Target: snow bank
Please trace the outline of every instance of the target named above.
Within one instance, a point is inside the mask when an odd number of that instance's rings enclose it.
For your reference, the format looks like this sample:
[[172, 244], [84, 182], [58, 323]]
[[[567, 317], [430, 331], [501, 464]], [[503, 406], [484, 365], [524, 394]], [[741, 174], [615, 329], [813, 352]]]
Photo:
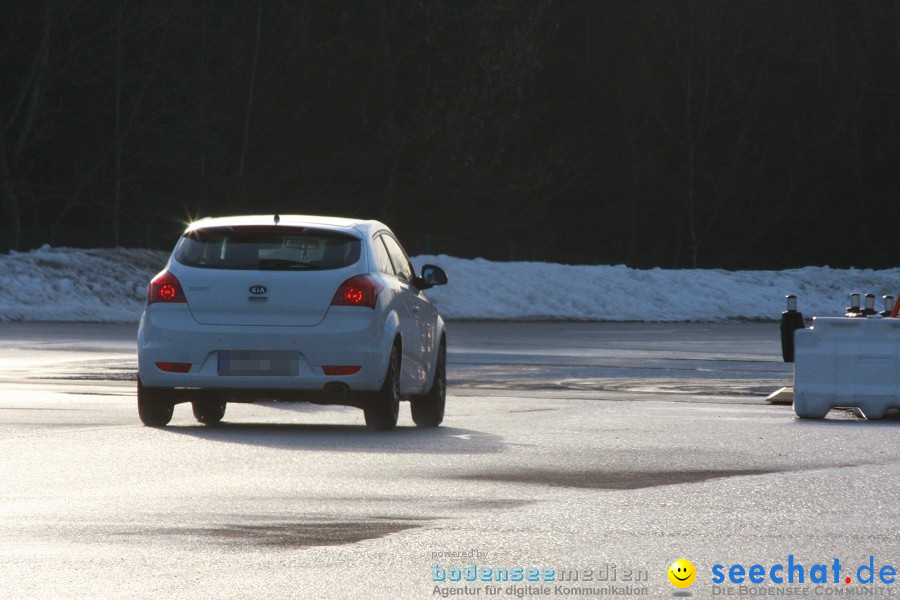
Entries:
[[[900, 287], [900, 270], [841, 270], [813, 267], [784, 271], [638, 270], [620, 266], [572, 266], [542, 263], [504, 263], [439, 256], [421, 256], [414, 259], [417, 268], [426, 263], [438, 264], [447, 271], [451, 283], [427, 292], [447, 319], [549, 320], [670, 321], [777, 318], [784, 307], [783, 295], [793, 293], [799, 295], [801, 311], [806, 315], [840, 315], [851, 291], [896, 294]], [[87, 321], [100, 322], [136, 321], [142, 312], [148, 280], [166, 264], [167, 252], [129, 249], [70, 249], [45, 247], [29, 252], [0, 255], [0, 321]]]
[[0, 321], [70, 321], [115, 322], [138, 321], [143, 308], [148, 280], [165, 265], [168, 253], [156, 251], [129, 249], [82, 249], [52, 248], [46, 245], [39, 249], [23, 253], [12, 252], [8, 255], [0, 255]]
[[701, 321], [731, 319], [777, 319], [785, 308], [784, 295], [798, 294], [800, 311], [806, 316], [838, 316], [849, 303], [848, 294], [854, 291], [877, 294], [879, 311], [882, 305], [880, 297], [885, 294], [896, 295], [900, 287], [900, 269], [882, 270], [844, 270], [816, 267], [779, 271], [756, 271], [632, 269], [624, 266], [574, 266], [540, 263], [497, 263], [479, 259], [468, 260], [442, 256], [422, 256], [413, 260], [417, 268], [426, 263], [438, 264], [448, 271], [449, 285], [427, 292], [444, 314], [452, 318], [471, 319], [561, 319], [627, 321]]

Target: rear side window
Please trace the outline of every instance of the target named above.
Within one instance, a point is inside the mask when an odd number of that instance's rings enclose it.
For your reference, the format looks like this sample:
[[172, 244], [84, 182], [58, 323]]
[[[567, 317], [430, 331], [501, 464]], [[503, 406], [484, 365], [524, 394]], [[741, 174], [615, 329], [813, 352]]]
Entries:
[[382, 240], [382, 235], [373, 239], [373, 248], [377, 266], [379, 271], [388, 274], [394, 275], [395, 272], [392, 266], [390, 258]]
[[268, 227], [226, 227], [199, 229], [186, 233], [179, 242], [174, 251], [175, 260], [187, 266], [216, 269], [259, 270], [321, 270], [342, 268], [356, 263], [360, 257], [361, 242], [357, 238], [336, 232], [309, 228]]
[[413, 281], [415, 275], [412, 267], [404, 251], [397, 241], [392, 237], [386, 234], [381, 236], [387, 250], [389, 258], [398, 277], [402, 278], [409, 282]]

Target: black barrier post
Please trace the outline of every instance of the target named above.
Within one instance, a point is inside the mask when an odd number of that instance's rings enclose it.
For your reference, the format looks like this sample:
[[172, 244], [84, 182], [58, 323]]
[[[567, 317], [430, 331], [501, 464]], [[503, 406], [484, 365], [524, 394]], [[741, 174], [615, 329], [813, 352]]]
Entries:
[[796, 295], [786, 295], [787, 309], [782, 315], [780, 327], [782, 347], [783, 362], [794, 363], [794, 332], [805, 327], [803, 316], [797, 309], [797, 299]]
[[870, 293], [866, 293], [864, 299], [865, 297], [865, 301], [864, 308], [862, 314], [864, 316], [872, 316], [877, 314], [877, 311], [875, 309], [875, 295]]
[[850, 293], [850, 299], [851, 305], [845, 309], [845, 316], [851, 318], [860, 317], [864, 316], [863, 311], [860, 305], [860, 293]]

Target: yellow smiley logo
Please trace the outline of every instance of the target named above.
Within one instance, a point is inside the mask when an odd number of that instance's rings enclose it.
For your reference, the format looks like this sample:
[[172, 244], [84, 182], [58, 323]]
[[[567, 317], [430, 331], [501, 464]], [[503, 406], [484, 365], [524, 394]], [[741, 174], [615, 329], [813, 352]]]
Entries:
[[668, 577], [673, 586], [680, 588], [685, 588], [690, 586], [694, 581], [696, 577], [696, 570], [693, 564], [684, 558], [680, 558], [669, 566], [668, 573]]

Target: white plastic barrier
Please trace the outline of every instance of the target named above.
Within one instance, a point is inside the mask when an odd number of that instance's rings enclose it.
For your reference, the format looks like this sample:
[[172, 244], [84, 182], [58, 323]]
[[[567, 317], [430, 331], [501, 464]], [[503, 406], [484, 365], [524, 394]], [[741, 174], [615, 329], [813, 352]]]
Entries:
[[795, 332], [795, 358], [794, 411], [801, 418], [823, 418], [833, 407], [858, 407], [867, 419], [881, 419], [889, 408], [900, 408], [900, 318], [814, 318], [812, 329], [800, 329]]

